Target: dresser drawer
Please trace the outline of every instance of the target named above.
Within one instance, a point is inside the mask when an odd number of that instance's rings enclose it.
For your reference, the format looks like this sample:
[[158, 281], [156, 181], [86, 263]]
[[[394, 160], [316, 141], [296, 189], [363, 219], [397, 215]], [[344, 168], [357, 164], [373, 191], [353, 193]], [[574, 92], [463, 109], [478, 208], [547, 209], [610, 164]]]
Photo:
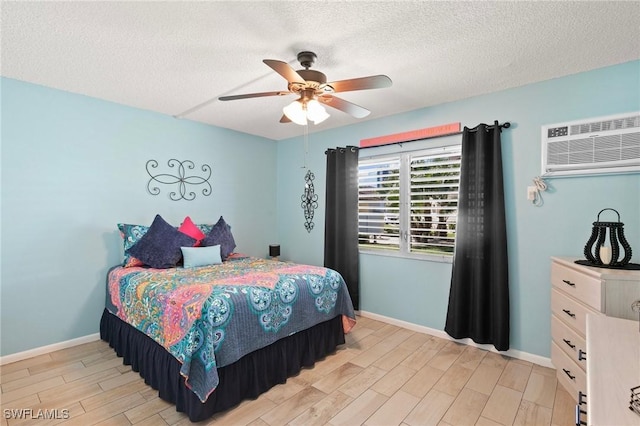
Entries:
[[551, 359], [553, 364], [556, 368], [558, 381], [562, 384], [572, 397], [577, 401], [579, 392], [586, 394], [587, 385], [586, 384], [586, 373], [573, 362], [569, 357], [559, 346], [552, 342], [551, 347]]
[[579, 335], [584, 336], [586, 335], [586, 314], [599, 314], [599, 312], [594, 310], [567, 296], [563, 293], [555, 289], [552, 289], [551, 302], [552, 313], [563, 322], [573, 328]]
[[552, 285], [587, 305], [598, 311], [603, 311], [603, 302], [601, 280], [597, 278], [588, 276], [581, 272], [552, 261], [551, 270], [551, 277]]
[[586, 340], [575, 331], [569, 327], [554, 315], [552, 315], [551, 326], [553, 340], [567, 355], [581, 367], [581, 369], [586, 371], [586, 355], [580, 359], [579, 354], [581, 353], [586, 354]]

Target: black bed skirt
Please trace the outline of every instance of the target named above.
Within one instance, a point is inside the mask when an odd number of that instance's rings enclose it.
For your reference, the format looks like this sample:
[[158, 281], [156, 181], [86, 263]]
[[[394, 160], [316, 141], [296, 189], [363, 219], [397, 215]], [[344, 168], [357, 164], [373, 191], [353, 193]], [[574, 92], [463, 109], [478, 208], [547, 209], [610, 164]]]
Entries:
[[164, 348], [149, 337], [112, 314], [105, 309], [100, 322], [100, 331], [101, 339], [107, 342], [123, 360], [124, 365], [131, 365], [133, 371], [139, 372], [147, 384], [159, 391], [159, 397], [176, 405], [177, 411], [186, 413], [192, 422], [204, 420], [218, 412], [226, 410], [238, 404], [245, 399], [254, 399], [275, 385], [285, 383], [287, 378], [297, 374], [304, 367], [311, 367], [318, 360], [335, 351], [336, 347], [345, 342], [340, 316], [280, 340], [266, 347], [250, 353], [234, 363], [218, 369], [219, 385], [203, 404], [196, 395], [187, 388], [180, 373], [181, 364]]

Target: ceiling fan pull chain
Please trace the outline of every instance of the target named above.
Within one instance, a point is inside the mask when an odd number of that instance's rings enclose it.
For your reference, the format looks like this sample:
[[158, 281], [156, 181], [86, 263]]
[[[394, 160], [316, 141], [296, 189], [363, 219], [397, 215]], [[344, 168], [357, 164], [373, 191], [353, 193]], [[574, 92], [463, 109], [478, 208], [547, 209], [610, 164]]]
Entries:
[[309, 137], [308, 130], [308, 121], [304, 126], [303, 139], [304, 137], [304, 161], [303, 166], [302, 168], [306, 169], [307, 167], [308, 147], [308, 135]]

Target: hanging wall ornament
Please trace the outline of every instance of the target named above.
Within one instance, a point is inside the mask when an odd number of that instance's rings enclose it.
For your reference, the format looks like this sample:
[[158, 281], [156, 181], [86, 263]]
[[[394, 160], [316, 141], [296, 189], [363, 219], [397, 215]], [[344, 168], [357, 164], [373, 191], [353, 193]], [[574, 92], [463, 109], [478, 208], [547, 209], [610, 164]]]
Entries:
[[166, 165], [170, 168], [176, 168], [177, 174], [163, 173], [159, 173], [154, 175], [150, 169], [154, 169], [158, 167], [158, 162], [152, 159], [146, 162], [146, 170], [150, 178], [147, 184], [147, 191], [152, 195], [159, 195], [161, 191], [159, 187], [153, 185], [163, 184], [164, 185], [177, 185], [176, 190], [169, 193], [169, 198], [174, 201], [183, 200], [190, 201], [195, 199], [196, 193], [192, 191], [187, 192], [187, 186], [198, 186], [202, 185], [202, 194], [208, 197], [212, 192], [212, 188], [209, 180], [211, 176], [211, 167], [206, 164], [201, 165], [201, 169], [205, 176], [190, 175], [186, 175], [187, 169], [191, 170], [195, 169], [194, 163], [189, 160], [180, 161], [176, 159], [169, 159]]
[[313, 180], [315, 179], [315, 175], [309, 169], [305, 176], [305, 187], [303, 195], [301, 197], [302, 202], [301, 206], [304, 211], [305, 221], [305, 229], [310, 233], [314, 226], [313, 219], [314, 215], [314, 211], [318, 206], [317, 199], [318, 201], [318, 195], [314, 193], [314, 189]]

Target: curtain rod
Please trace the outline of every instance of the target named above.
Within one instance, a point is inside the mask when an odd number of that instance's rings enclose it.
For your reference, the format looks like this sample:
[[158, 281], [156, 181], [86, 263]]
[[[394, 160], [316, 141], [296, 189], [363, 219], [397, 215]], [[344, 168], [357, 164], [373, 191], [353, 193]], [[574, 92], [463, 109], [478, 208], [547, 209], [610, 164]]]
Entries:
[[330, 148], [325, 151], [325, 154], [328, 154], [333, 152], [340, 151], [340, 153], [344, 153], [347, 149], [350, 149], [351, 152], [355, 152], [361, 148], [358, 147], [349, 145], [345, 147], [342, 147]]
[[[390, 143], [382, 145], [369, 146], [365, 147], [360, 147], [359, 150], [382, 147], [382, 146], [399, 145], [410, 142], [425, 140], [443, 137], [463, 134], [463, 130], [458, 132], [450, 133], [439, 135], [424, 137], [417, 139], [413, 139], [402, 141]], [[500, 125], [497, 120], [493, 125], [487, 125], [487, 128], [495, 128], [496, 124], [500, 129], [505, 129], [510, 127], [512, 123], [506, 122]], [[469, 129], [469, 131], [477, 131], [477, 125], [475, 128]]]
[[465, 126], [465, 128], [469, 129], [471, 131], [476, 131], [478, 127], [479, 126], [484, 124], [488, 129], [497, 127], [501, 129], [504, 128], [509, 128], [511, 124], [509, 123], [511, 122], [506, 122], [502, 124], [498, 124], [500, 123], [496, 120], [493, 125], [487, 125], [484, 123], [482, 123], [475, 127], [470, 129]]

